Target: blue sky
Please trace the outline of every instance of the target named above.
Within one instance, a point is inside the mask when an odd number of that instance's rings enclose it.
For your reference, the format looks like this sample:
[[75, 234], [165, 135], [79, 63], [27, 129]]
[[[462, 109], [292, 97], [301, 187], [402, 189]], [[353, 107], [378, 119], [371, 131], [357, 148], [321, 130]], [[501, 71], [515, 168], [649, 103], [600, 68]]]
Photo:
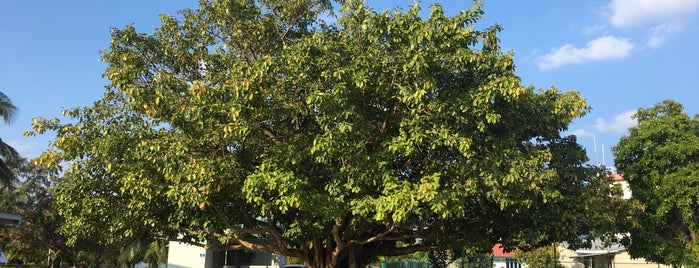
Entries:
[[[685, 111], [691, 115], [699, 113], [699, 48], [699, 0], [610, 0], [564, 1], [555, 0], [507, 1], [486, 0], [484, 4], [485, 15], [478, 27], [485, 27], [498, 22], [504, 29], [500, 36], [503, 49], [514, 51], [517, 71], [524, 84], [544, 88], [555, 86], [562, 90], [578, 90], [594, 109], [585, 117], [575, 121], [570, 130], [588, 150], [591, 160], [613, 165], [610, 149], [634, 122], [629, 117], [638, 107], [648, 107], [665, 99], [674, 99], [685, 105]], [[32, 118], [38, 116], [50, 118], [60, 117], [61, 109], [88, 105], [100, 98], [108, 81], [101, 77], [106, 65], [99, 60], [99, 52], [108, 48], [110, 41], [109, 28], [133, 24], [140, 32], [150, 32], [159, 25], [158, 14], [176, 15], [179, 9], [196, 7], [196, 0], [180, 1], [150, 0], [92, 1], [82, 0], [68, 1], [0, 0], [0, 88], [20, 109], [14, 124], [0, 126], [0, 137], [28, 157], [34, 157], [47, 147], [53, 136], [23, 137], [22, 133], [30, 128]], [[368, 0], [366, 4], [379, 10], [398, 7], [405, 8], [414, 1], [390, 1]], [[449, 15], [467, 9], [472, 1], [440, 1]], [[425, 11], [429, 11], [428, 4], [436, 1], [422, 1]]]

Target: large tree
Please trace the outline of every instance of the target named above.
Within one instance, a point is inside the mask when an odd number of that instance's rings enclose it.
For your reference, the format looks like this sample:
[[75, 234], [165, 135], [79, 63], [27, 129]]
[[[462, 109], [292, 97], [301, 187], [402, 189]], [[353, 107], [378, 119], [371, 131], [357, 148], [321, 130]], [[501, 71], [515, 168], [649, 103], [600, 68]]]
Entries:
[[[18, 165], [16, 165], [20, 160], [19, 153], [12, 147], [0, 139], [0, 184], [6, 187], [11, 186], [16, 177], [12, 169]], [[18, 108], [13, 104], [7, 95], [0, 91], [0, 116], [6, 125], [13, 121]]]
[[152, 34], [138, 33], [133, 26], [112, 30], [112, 45], [102, 56], [108, 66], [105, 75], [111, 82], [102, 98], [91, 106], [67, 111], [68, 123], [37, 118], [34, 131], [57, 130], [53, 148], [38, 159], [41, 164], [57, 166], [67, 160], [66, 181], [56, 188], [56, 205], [66, 218], [63, 230], [72, 237], [90, 237], [108, 243], [140, 237], [166, 237], [213, 248], [248, 249], [296, 257], [312, 267], [360, 267], [378, 256], [392, 256], [430, 250], [489, 250], [499, 239], [512, 246], [526, 242], [532, 245], [597, 236], [599, 227], [617, 219], [601, 212], [592, 217], [579, 214], [614, 198], [602, 173], [585, 165], [585, 152], [572, 137], [560, 136], [572, 120], [585, 114], [589, 108], [579, 93], [523, 87], [514, 72], [513, 55], [499, 50], [498, 25], [482, 29], [474, 27], [482, 14], [479, 2], [470, 10], [446, 17], [440, 5], [434, 5], [429, 16], [421, 17], [418, 3], [406, 11], [375, 12], [358, 1], [264, 1], [220, 0], [202, 1], [199, 10], [182, 10], [180, 19], [162, 15], [162, 25]]
[[615, 157], [615, 165], [629, 183], [634, 199], [639, 201], [643, 208], [635, 216], [639, 223], [631, 229], [631, 244], [628, 249], [633, 257], [643, 257], [650, 260], [675, 266], [696, 267], [699, 263], [699, 238], [696, 234], [699, 230], [699, 116], [690, 117], [684, 112], [681, 104], [671, 100], [667, 100], [647, 109], [639, 109], [633, 117], [638, 121], [638, 125], [629, 129], [629, 134], [623, 137], [613, 149]]

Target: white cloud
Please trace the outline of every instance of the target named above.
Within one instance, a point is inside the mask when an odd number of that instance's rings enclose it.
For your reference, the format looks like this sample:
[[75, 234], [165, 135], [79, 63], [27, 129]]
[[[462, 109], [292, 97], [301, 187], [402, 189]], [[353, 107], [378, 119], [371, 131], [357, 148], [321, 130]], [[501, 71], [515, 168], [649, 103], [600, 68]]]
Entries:
[[635, 45], [626, 39], [609, 36], [604, 36], [588, 42], [584, 48], [576, 48], [571, 44], [567, 44], [560, 47], [541, 57], [538, 64], [540, 69], [550, 69], [565, 65], [578, 63], [595, 60], [601, 60], [623, 58], [628, 57]]
[[19, 154], [19, 155], [28, 159], [30, 159], [38, 156], [42, 153], [38, 145], [34, 143], [30, 143], [22, 142], [18, 140], [12, 140], [8, 142], [7, 143], [7, 144], [14, 148]]
[[634, 26], [650, 21], [655, 21], [659, 20], [664, 21], [670, 20], [671, 21], [683, 20], [699, 9], [699, 0], [612, 0], [609, 5], [611, 12], [611, 18], [612, 25], [619, 27]]
[[663, 25], [656, 26], [649, 29], [650, 35], [648, 42], [647, 41], [647, 46], [652, 48], [656, 48], [663, 44], [670, 37], [681, 30], [681, 26], [677, 24], [661, 24]]
[[632, 115], [636, 114], [636, 110], [629, 110], [616, 115], [610, 122], [602, 118], [598, 118], [595, 127], [599, 133], [616, 133], [618, 134], [623, 133], [631, 127], [635, 126], [638, 122], [634, 119], [632, 119]]
[[579, 138], [585, 137], [586, 138], [590, 138], [594, 137], [594, 134], [587, 131], [587, 130], [580, 128], [582, 129], [577, 129], [569, 133], [570, 135], [574, 135]]
[[538, 51], [537, 49], [534, 49], [529, 55], [525, 56], [522, 60], [522, 62], [528, 62], [532, 59], [535, 59], [536, 55], [537, 57]]
[[598, 24], [596, 25], [586, 26], [582, 29], [582, 33], [586, 35], [590, 35], [597, 34], [603, 32], [607, 30], [607, 26], [606, 25]]

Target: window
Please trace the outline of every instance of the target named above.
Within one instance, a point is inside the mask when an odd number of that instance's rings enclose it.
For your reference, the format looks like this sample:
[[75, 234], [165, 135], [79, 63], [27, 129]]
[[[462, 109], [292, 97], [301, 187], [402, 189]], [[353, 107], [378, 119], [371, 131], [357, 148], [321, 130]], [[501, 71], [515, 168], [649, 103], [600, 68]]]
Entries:
[[595, 268], [595, 259], [592, 257], [588, 258], [585, 258], [584, 262], [585, 268]]
[[513, 258], [506, 258], [505, 260], [506, 268], [521, 268], [521, 264], [517, 262], [517, 260]]

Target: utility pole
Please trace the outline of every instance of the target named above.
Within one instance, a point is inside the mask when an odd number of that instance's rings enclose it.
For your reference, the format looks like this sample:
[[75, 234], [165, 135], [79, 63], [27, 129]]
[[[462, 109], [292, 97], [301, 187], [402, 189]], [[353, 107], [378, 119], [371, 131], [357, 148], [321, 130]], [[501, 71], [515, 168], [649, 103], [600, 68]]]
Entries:
[[556, 244], [554, 240], [552, 247], [553, 251], [552, 266], [552, 267], [556, 268], [556, 248], [555, 246]]

